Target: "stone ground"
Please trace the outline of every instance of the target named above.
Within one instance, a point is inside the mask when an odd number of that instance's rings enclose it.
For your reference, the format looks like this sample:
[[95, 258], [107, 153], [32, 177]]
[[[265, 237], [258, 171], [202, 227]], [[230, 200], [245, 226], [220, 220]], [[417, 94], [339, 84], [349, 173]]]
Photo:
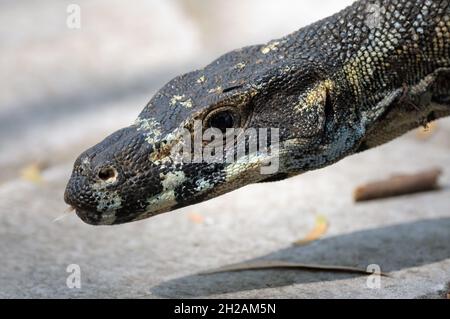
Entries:
[[[446, 294], [450, 280], [450, 120], [443, 120], [428, 134], [411, 133], [387, 145], [346, 159], [333, 166], [278, 183], [249, 186], [211, 201], [136, 223], [111, 227], [95, 227], [84, 224], [74, 215], [53, 223], [66, 209], [62, 196], [74, 159], [82, 150], [118, 128], [129, 124], [158, 87], [175, 75], [203, 65], [219, 54], [236, 47], [265, 41], [280, 36], [343, 7], [351, 1], [322, 1], [319, 9], [311, 1], [212, 1], [202, 8], [198, 0], [176, 1], [135, 1], [131, 8], [121, 1], [78, 1], [82, 9], [82, 30], [70, 30], [65, 27], [67, 1], [46, 0], [39, 3], [4, 1], [0, 5], [0, 73], [3, 78], [0, 97], [0, 298], [119, 298], [215, 297], [236, 298], [439, 298]], [[412, 172], [435, 166], [443, 167], [442, 191], [358, 204], [352, 203], [352, 189], [361, 183], [399, 172]], [[391, 276], [382, 280], [380, 289], [368, 289], [365, 275], [293, 270], [273, 270], [201, 275], [197, 273], [230, 264], [261, 259], [364, 267], [376, 263]], [[303, 237], [311, 230], [318, 215], [325, 216], [330, 226], [323, 238], [305, 246], [292, 246], [293, 242]], [[76, 263], [81, 269], [81, 289], [70, 289], [66, 287], [67, 267]], [[36, 163], [43, 167], [40, 177], [24, 177], [23, 170], [31, 171]]]

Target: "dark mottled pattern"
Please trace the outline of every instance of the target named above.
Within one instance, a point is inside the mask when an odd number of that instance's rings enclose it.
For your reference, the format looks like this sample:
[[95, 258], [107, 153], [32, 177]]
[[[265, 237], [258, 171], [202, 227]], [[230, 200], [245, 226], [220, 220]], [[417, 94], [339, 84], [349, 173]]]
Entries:
[[[117, 224], [148, 217], [207, 199], [255, 182], [278, 180], [331, 164], [348, 155], [380, 145], [416, 127], [450, 114], [450, 9], [448, 0], [420, 1], [391, 0], [387, 1], [359, 1], [333, 16], [306, 27], [283, 38], [265, 44], [243, 48], [226, 54], [202, 69], [177, 77], [164, 86], [145, 107], [135, 124], [114, 134], [81, 155], [77, 161], [65, 194], [65, 201], [75, 207], [82, 220], [92, 224]], [[258, 166], [197, 163], [177, 164], [169, 154], [180, 128], [184, 127], [192, 130], [194, 120], [204, 120], [219, 110], [228, 110], [241, 119], [234, 126], [245, 128], [280, 128], [280, 170], [271, 176], [257, 173]], [[99, 169], [113, 168], [115, 175], [112, 180], [99, 180]]]

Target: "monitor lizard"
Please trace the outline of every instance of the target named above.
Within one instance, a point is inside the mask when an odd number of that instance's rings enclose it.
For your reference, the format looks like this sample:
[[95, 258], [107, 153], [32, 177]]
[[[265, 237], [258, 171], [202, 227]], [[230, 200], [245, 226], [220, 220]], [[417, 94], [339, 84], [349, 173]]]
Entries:
[[[370, 149], [394, 139], [410, 130], [450, 114], [450, 6], [448, 0], [402, 0], [374, 1], [360, 0], [334, 15], [312, 24], [282, 38], [260, 45], [249, 46], [225, 54], [204, 68], [176, 77], [155, 94], [132, 125], [119, 130], [81, 154], [76, 161], [64, 195], [65, 200], [84, 222], [94, 225], [109, 225], [131, 222], [201, 202], [253, 183], [276, 181], [330, 165], [350, 155]], [[277, 147], [270, 142], [268, 146], [278, 152], [256, 152], [231, 161], [180, 161], [173, 151], [182, 140], [182, 132], [192, 132], [199, 120], [203, 129], [214, 128], [226, 134], [229, 128], [277, 128], [278, 138]], [[261, 168], [274, 159], [274, 153], [279, 161], [278, 171], [263, 175]], [[229, 143], [225, 151], [235, 150], [237, 143]], [[202, 148], [214, 142], [201, 140]]]

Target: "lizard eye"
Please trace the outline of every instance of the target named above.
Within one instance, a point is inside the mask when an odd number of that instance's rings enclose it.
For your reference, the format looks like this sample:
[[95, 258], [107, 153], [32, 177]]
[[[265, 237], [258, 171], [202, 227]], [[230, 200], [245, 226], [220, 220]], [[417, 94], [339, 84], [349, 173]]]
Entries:
[[235, 128], [240, 126], [240, 116], [238, 112], [232, 109], [229, 108], [225, 109], [220, 109], [213, 112], [205, 119], [207, 129], [208, 128], [216, 128], [222, 131], [222, 133], [225, 133], [227, 128]]

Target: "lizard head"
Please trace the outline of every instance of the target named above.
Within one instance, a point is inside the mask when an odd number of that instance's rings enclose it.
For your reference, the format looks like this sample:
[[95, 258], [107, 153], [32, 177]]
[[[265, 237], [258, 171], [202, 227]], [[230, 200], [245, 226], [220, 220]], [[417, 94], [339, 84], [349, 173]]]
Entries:
[[98, 144], [81, 154], [75, 163], [72, 175], [65, 191], [65, 201], [76, 209], [78, 216], [87, 223], [96, 225], [124, 223], [142, 219], [209, 199], [252, 183], [279, 180], [326, 164], [337, 159], [337, 151], [328, 156], [325, 144], [332, 144], [331, 140], [324, 139], [328, 118], [332, 117], [332, 104], [333, 84], [310, 60], [302, 64], [288, 63], [276, 51], [274, 43], [264, 46], [253, 46], [226, 54], [203, 69], [177, 77], [167, 84], [155, 95], [132, 125], [116, 132]]

